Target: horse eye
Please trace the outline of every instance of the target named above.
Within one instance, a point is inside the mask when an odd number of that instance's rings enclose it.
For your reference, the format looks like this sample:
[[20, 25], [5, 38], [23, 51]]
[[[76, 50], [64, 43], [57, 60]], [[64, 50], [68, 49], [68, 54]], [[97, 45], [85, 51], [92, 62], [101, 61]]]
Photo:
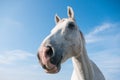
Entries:
[[69, 30], [70, 29], [74, 29], [75, 26], [73, 22], [70, 22], [68, 25]]

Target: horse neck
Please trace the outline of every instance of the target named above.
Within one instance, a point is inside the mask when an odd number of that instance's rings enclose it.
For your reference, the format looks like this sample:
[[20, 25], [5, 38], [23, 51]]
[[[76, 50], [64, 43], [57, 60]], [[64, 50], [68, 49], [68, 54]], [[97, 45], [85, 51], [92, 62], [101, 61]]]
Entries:
[[83, 49], [81, 53], [80, 52], [80, 56], [74, 57], [72, 58], [74, 70], [72, 77], [72, 80], [93, 80], [93, 71], [91, 66], [90, 61], [87, 54], [85, 47], [83, 47]]

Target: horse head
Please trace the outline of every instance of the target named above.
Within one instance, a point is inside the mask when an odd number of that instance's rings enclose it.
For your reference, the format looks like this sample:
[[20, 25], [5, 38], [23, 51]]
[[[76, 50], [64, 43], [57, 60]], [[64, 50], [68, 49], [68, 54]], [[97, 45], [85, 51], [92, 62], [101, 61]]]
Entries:
[[74, 13], [71, 7], [68, 7], [68, 18], [59, 19], [61, 18], [57, 15], [55, 15], [55, 19], [56, 25], [51, 31], [51, 32], [43, 41], [38, 51], [38, 58], [42, 66], [48, 74], [49, 73], [55, 73], [59, 72], [59, 71], [61, 67], [61, 63], [65, 62], [68, 58], [75, 56], [79, 56], [80, 54], [81, 49], [84, 42], [83, 41], [83, 37], [81, 31], [79, 30], [74, 18]]

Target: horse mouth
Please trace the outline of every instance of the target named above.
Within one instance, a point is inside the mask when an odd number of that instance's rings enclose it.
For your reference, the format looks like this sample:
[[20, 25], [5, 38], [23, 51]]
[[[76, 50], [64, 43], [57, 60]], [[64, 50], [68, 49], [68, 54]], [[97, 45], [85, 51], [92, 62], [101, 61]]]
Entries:
[[59, 65], [55, 65], [51, 63], [47, 64], [43, 64], [40, 60], [40, 63], [42, 67], [45, 71], [45, 72], [50, 74], [54, 74], [59, 72], [61, 68], [60, 63]]
[[50, 68], [45, 65], [41, 66], [44, 68], [46, 73], [54, 74], [59, 72], [60, 71], [60, 67], [59, 66], [55, 66], [54, 64], [54, 66]]

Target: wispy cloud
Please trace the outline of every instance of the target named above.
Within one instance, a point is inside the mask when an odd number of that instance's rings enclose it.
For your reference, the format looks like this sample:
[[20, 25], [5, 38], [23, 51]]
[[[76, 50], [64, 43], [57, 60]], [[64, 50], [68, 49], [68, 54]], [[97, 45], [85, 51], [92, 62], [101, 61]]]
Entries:
[[14, 50], [12, 51], [1, 52], [0, 55], [0, 64], [10, 64], [19, 60], [24, 60], [28, 58], [29, 57], [33, 57], [34, 55], [25, 51], [19, 50]]
[[106, 32], [106, 31], [115, 27], [119, 25], [118, 23], [113, 23], [115, 24], [109, 23], [103, 23], [102, 25], [98, 26], [96, 26], [94, 30], [85, 35], [86, 41], [88, 43], [92, 43], [97, 42], [103, 40], [103, 38], [100, 38], [102, 37], [98, 35], [105, 32]]
[[102, 31], [106, 31], [105, 30], [110, 28], [114, 25], [110, 23], [104, 23], [100, 26], [97, 26], [93, 31], [89, 33], [89, 37], [91, 34], [91, 36], [96, 34]]
[[44, 75], [41, 70], [40, 65], [38, 63], [36, 54], [31, 53], [23, 50], [10, 50], [12, 51], [8, 51], [0, 52], [0, 73], [1, 77], [0, 75], [0, 80], [25, 80], [29, 79], [30, 80], [35, 80], [33, 79], [37, 80], [41, 78], [40, 77], [44, 76]]

